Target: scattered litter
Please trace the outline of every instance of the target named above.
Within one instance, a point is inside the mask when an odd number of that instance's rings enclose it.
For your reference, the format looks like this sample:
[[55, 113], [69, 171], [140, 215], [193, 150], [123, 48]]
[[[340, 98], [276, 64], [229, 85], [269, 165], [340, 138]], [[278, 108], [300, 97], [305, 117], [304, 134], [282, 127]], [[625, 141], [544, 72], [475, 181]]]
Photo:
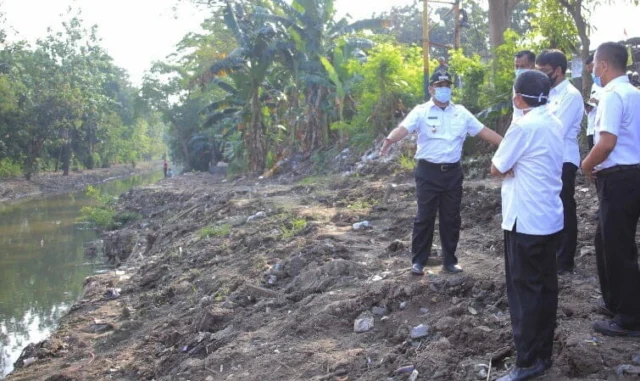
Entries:
[[415, 366], [411, 364], [407, 365], [402, 366], [394, 371], [394, 375], [397, 375], [409, 373], [413, 372], [415, 370]]
[[471, 313], [473, 315], [477, 315], [478, 313], [478, 311], [474, 308], [471, 306], [469, 306], [468, 309], [469, 313]]
[[256, 214], [251, 216], [247, 218], [247, 223], [257, 219], [261, 219], [267, 217], [266, 212], [262, 211], [258, 212]]
[[408, 379], [408, 381], [416, 381], [418, 377], [419, 373], [416, 369], [414, 369]]
[[407, 301], [403, 301], [402, 303], [401, 301], [399, 308], [402, 310], [406, 309], [408, 307], [409, 303]]
[[357, 231], [362, 229], [363, 230], [371, 226], [369, 221], [361, 221], [363, 222], [354, 223], [352, 227], [354, 228], [352, 229]]

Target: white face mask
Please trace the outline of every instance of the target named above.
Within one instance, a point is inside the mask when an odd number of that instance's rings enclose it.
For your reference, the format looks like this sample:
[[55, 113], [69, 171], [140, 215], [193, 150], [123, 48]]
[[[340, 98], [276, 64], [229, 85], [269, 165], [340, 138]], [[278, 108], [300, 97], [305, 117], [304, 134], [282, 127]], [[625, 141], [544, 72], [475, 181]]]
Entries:
[[[521, 95], [519, 96], [527, 98], [538, 99], [539, 104], [543, 99], [548, 99], [548, 96], [541, 94], [537, 96], [533, 96], [519, 93], [516, 93], [516, 95]], [[527, 107], [529, 108], [520, 109], [518, 110], [525, 111], [529, 111], [535, 108], [536, 107]], [[515, 98], [512, 99], [514, 109], [518, 109], [515, 103]]]

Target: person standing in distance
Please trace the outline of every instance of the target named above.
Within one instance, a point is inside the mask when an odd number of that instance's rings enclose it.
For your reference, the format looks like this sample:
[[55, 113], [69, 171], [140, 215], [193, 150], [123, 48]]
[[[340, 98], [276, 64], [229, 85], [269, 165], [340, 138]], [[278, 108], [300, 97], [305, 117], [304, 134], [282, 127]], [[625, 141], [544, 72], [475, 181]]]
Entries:
[[424, 275], [423, 269], [430, 255], [432, 246], [436, 214], [439, 214], [441, 246], [442, 244], [443, 270], [450, 273], [457, 273], [462, 271], [455, 254], [459, 238], [461, 220], [460, 215], [463, 175], [460, 163], [463, 144], [467, 135], [476, 136], [495, 145], [499, 145], [502, 137], [483, 125], [463, 106], [451, 103], [452, 81], [449, 72], [436, 72], [431, 76], [429, 91], [433, 100], [417, 106], [411, 111], [398, 127], [393, 130], [384, 141], [380, 154], [386, 155], [391, 145], [416, 131], [418, 135], [417, 150], [415, 158], [418, 162], [415, 172], [418, 204], [418, 209], [413, 228], [412, 251], [413, 255], [411, 271], [417, 275]]
[[550, 89], [550, 82], [547, 76], [537, 71], [527, 71], [519, 76], [515, 84], [514, 107], [523, 111], [524, 116], [512, 123], [492, 160], [491, 174], [502, 178], [502, 225], [504, 236], [506, 286], [513, 333], [517, 354], [515, 368], [497, 381], [521, 381], [530, 379], [542, 374], [551, 366], [551, 361], [558, 300], [558, 281], [556, 269], [556, 252], [564, 222], [563, 208], [561, 199], [563, 158], [563, 140], [561, 123], [546, 106]]
[[[517, 79], [519, 75], [526, 71], [535, 69], [535, 65], [536, 57], [535, 53], [529, 50], [525, 50], [517, 52], [514, 58], [514, 62], [515, 78]], [[516, 121], [516, 120], [524, 115], [522, 111], [514, 107], [513, 111], [512, 122]], [[515, 88], [514, 90], [514, 96], [515, 94]]]
[[590, 180], [595, 176], [600, 207], [595, 239], [596, 259], [600, 284], [604, 305], [600, 310], [613, 316], [611, 320], [597, 321], [593, 324], [594, 330], [608, 336], [625, 336], [640, 337], [640, 299], [637, 294], [640, 289], [640, 270], [638, 264], [638, 254], [635, 236], [640, 214], [640, 142], [640, 91], [631, 85], [625, 73], [628, 53], [624, 45], [608, 41], [597, 48], [594, 60], [594, 74], [603, 87], [595, 123], [594, 147], [582, 163], [582, 171]]
[[562, 174], [563, 187], [561, 195], [564, 211], [564, 227], [562, 240], [557, 252], [558, 270], [559, 275], [569, 274], [573, 271], [575, 264], [575, 253], [577, 246], [577, 215], [575, 197], [575, 183], [576, 173], [580, 163], [580, 155], [578, 138], [581, 128], [581, 123], [584, 116], [584, 102], [580, 91], [571, 84], [565, 76], [568, 64], [566, 57], [560, 50], [543, 50], [536, 59], [536, 68], [547, 75], [551, 82], [551, 90], [549, 94], [549, 106], [552, 112], [562, 122], [562, 134], [564, 138], [564, 162]]
[[595, 123], [595, 119], [597, 112], [597, 106], [599, 102], [599, 94], [602, 88], [596, 81], [596, 77], [593, 73], [593, 68], [594, 66], [593, 61], [594, 57], [592, 53], [587, 59], [586, 63], [586, 71], [590, 73], [592, 77], [593, 83], [590, 92], [590, 98], [588, 102], [589, 109], [585, 106], [587, 113], [587, 117], [588, 119], [586, 135], [587, 135], [587, 142], [589, 151], [593, 148], [594, 144], [593, 138], [594, 132]]

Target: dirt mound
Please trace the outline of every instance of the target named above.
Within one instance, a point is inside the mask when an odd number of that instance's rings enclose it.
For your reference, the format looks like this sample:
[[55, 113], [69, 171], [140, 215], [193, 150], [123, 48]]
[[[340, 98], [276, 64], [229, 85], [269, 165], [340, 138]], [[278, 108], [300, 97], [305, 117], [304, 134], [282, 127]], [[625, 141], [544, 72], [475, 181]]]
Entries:
[[[413, 367], [419, 372], [419, 380], [473, 380], [498, 378], [513, 362], [514, 353], [504, 282], [499, 182], [470, 181], [465, 185], [459, 258], [466, 272], [455, 276], [441, 274], [435, 265], [425, 277], [412, 277], [407, 270], [410, 259], [411, 226], [416, 207], [413, 186], [409, 179], [391, 186], [395, 179], [382, 181], [361, 176], [319, 181], [311, 185], [282, 185], [274, 183], [221, 183], [204, 174], [190, 174], [131, 191], [121, 197], [120, 208], [141, 213], [143, 219], [119, 232], [127, 249], [126, 262], [115, 272], [88, 278], [84, 297], [60, 323], [60, 328], [49, 341], [35, 345], [18, 361], [22, 365], [8, 380], [43, 379], [50, 376], [60, 380], [348, 380], [406, 380]], [[594, 189], [579, 185], [577, 195], [581, 220], [576, 274], [559, 279], [561, 291], [554, 360], [549, 380], [622, 380], [625, 367], [639, 350], [639, 343], [595, 335], [589, 324], [599, 317], [592, 311], [599, 289], [591, 244], [594, 227], [592, 217], [596, 207]], [[369, 225], [355, 230], [353, 224], [367, 220]]]

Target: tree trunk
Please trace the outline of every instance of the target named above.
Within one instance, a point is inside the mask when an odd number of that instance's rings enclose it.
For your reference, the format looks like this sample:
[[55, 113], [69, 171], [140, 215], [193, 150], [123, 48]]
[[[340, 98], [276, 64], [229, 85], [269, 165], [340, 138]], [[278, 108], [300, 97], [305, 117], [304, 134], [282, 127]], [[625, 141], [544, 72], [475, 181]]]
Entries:
[[512, 13], [519, 0], [489, 0], [489, 14], [490, 40], [493, 57], [495, 58], [496, 48], [500, 45], [504, 43], [504, 32], [509, 28]]
[[62, 162], [63, 176], [68, 176], [69, 174], [72, 155], [71, 148], [71, 143], [67, 142], [63, 147]]
[[248, 150], [249, 162], [249, 171], [255, 174], [261, 173], [264, 169], [266, 153], [265, 146], [265, 142], [260, 103], [257, 91], [254, 90], [251, 101], [251, 120], [244, 133], [246, 150]]
[[[574, 3], [571, 3], [567, 0], [559, 0], [559, 2], [569, 13], [572, 17], [575, 23], [581, 43], [581, 48], [580, 52], [583, 63], [586, 61], [589, 55], [590, 45], [590, 41], [588, 33], [588, 26], [582, 14], [582, 2], [578, 1]], [[592, 83], [591, 74], [586, 71], [586, 65], [583, 65], [582, 82], [582, 93], [585, 98], [589, 100]]]

